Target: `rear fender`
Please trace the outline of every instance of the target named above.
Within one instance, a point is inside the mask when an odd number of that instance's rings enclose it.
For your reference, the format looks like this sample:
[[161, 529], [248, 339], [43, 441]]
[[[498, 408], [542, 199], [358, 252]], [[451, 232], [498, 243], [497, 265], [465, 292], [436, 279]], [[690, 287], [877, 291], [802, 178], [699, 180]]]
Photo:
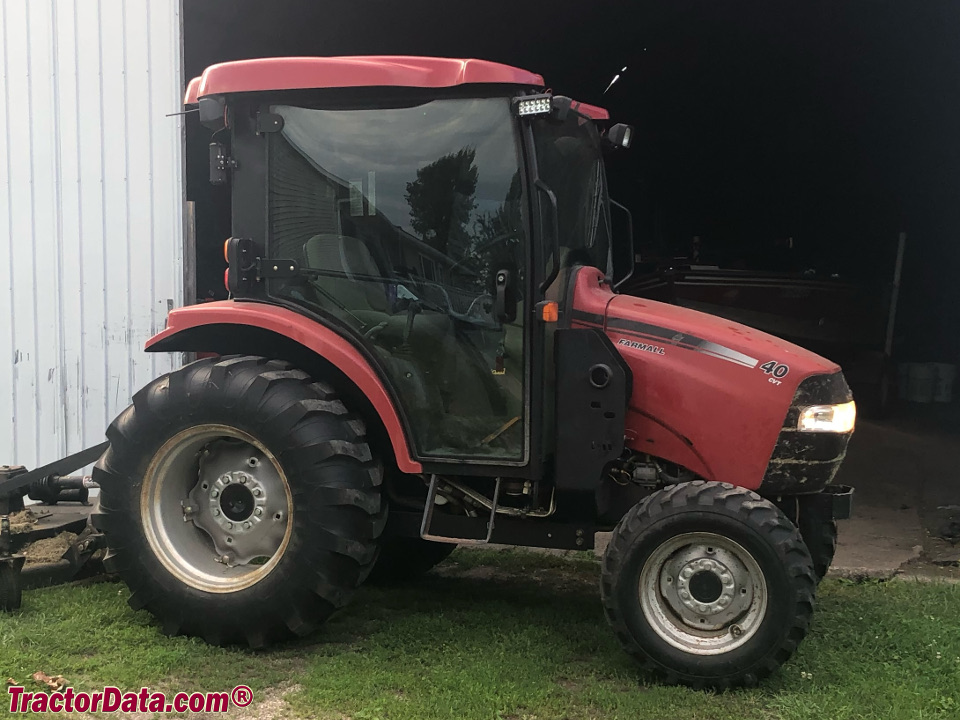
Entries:
[[388, 436], [399, 469], [405, 473], [420, 474], [423, 466], [413, 457], [401, 417], [393, 400], [379, 374], [359, 350], [335, 331], [307, 317], [282, 307], [255, 302], [240, 302], [231, 300], [196, 305], [173, 310], [168, 315], [166, 329], [147, 341], [145, 349], [150, 352], [213, 352], [219, 354], [249, 353], [276, 357], [282, 347], [284, 359], [307, 362], [320, 360], [336, 369], [357, 388], [376, 413]]

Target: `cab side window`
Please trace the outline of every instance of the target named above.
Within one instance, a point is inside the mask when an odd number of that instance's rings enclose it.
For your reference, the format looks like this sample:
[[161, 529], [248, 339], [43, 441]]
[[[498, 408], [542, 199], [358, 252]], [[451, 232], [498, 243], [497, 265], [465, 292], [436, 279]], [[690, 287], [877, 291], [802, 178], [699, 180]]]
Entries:
[[323, 110], [278, 105], [270, 109], [284, 117], [284, 130], [269, 136], [269, 255], [299, 259], [307, 277], [271, 281], [268, 292], [329, 316], [371, 350], [386, 373], [411, 424], [420, 457], [478, 457], [519, 462], [525, 453], [523, 312], [511, 323], [501, 323], [493, 314], [496, 272], [507, 269], [520, 281], [525, 272], [525, 221], [514, 123], [506, 98], [436, 100], [412, 107], [341, 110]]

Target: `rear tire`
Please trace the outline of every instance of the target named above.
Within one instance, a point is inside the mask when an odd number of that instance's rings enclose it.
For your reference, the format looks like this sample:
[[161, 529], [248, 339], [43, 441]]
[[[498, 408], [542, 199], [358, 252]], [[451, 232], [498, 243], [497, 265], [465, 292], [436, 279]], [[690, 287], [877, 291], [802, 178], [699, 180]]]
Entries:
[[418, 578], [446, 559], [457, 548], [455, 544], [433, 542], [417, 538], [392, 538], [382, 541], [379, 557], [369, 577], [369, 582], [380, 585], [398, 584]]
[[779, 667], [791, 656], [808, 629], [813, 610], [816, 584], [810, 556], [796, 528], [779, 509], [751, 491], [721, 483], [694, 481], [656, 492], [634, 507], [619, 523], [604, 556], [601, 589], [606, 616], [623, 646], [646, 669], [667, 683], [719, 689], [754, 685]]
[[372, 568], [386, 513], [380, 496], [381, 469], [366, 443], [364, 423], [349, 413], [332, 388], [283, 362], [249, 356], [198, 361], [156, 380], [135, 395], [132, 403], [107, 430], [110, 447], [93, 472], [102, 492], [94, 524], [104, 532], [108, 546], [105, 567], [121, 576], [132, 592], [129, 602], [134, 609], [147, 608], [160, 622], [165, 633], [199, 636], [214, 644], [245, 642], [256, 648], [293, 635], [306, 635], [348, 600]]

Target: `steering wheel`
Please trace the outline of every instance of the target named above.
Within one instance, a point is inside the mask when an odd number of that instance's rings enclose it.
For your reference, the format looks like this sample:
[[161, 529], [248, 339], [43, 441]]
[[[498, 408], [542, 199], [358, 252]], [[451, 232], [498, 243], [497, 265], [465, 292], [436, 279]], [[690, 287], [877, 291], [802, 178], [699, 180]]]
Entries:
[[496, 236], [479, 247], [472, 253], [462, 258], [450, 266], [447, 271], [451, 271], [467, 261], [472, 259], [476, 259], [480, 254], [499, 244], [503, 243], [511, 239], [518, 239], [516, 231], [510, 231]]

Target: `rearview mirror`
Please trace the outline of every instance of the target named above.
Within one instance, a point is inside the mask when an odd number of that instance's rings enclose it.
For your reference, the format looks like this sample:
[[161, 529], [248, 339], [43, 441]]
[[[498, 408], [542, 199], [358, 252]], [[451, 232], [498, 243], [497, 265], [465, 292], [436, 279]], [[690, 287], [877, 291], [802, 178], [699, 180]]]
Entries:
[[618, 123], [609, 128], [604, 137], [607, 143], [616, 148], [627, 149], [630, 147], [633, 137], [633, 127], [622, 123]]

